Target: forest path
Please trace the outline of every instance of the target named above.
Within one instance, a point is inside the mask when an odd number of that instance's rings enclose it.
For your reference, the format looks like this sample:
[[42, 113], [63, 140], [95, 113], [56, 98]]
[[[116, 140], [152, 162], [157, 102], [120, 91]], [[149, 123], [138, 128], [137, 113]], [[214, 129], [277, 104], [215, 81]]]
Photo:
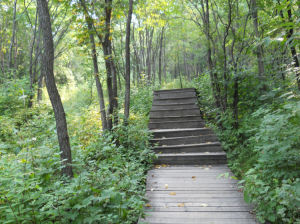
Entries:
[[154, 92], [154, 98], [150, 116], [149, 129], [151, 129], [154, 135], [152, 142], [156, 144], [153, 150], [157, 153], [157, 157], [155, 169], [149, 171], [147, 179], [147, 191], [146, 195], [149, 202], [146, 206], [146, 215], [145, 219], [141, 219], [138, 223], [170, 223], [175, 224], [179, 223], [220, 224], [248, 224], [257, 223], [254, 217], [250, 212], [251, 208], [244, 202], [242, 193], [238, 191], [237, 180], [230, 178], [233, 176], [226, 164], [226, 155], [222, 148], [215, 134], [210, 129], [206, 127], [200, 115], [195, 89], [190, 88], [188, 89], [160, 90]]

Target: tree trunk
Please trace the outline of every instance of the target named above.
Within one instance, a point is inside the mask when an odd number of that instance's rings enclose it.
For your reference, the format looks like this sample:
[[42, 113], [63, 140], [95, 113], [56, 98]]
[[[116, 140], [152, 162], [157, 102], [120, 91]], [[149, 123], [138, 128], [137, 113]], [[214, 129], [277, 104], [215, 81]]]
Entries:
[[[297, 55], [296, 47], [291, 44], [292, 40], [291, 39], [289, 43], [290, 47], [290, 50], [292, 55], [292, 59], [294, 63], [294, 67], [297, 69], [296, 72], [297, 85], [299, 90], [300, 90], [300, 75], [299, 66], [300, 68], [299, 61]], [[288, 13], [288, 19], [289, 23], [293, 23], [292, 16], [291, 6], [289, 3], [289, 7], [287, 11]], [[293, 27], [292, 27], [285, 32], [288, 34], [286, 34], [288, 41], [291, 38], [294, 32], [294, 31]], [[280, 15], [283, 20], [284, 20], [284, 16], [282, 10], [280, 10]], [[277, 0], [278, 4], [280, 4], [280, 0]]]
[[138, 53], [136, 44], [135, 39], [135, 35], [134, 26], [133, 24], [132, 40], [135, 57], [135, 61], [136, 73], [136, 80], [135, 80], [137, 84], [139, 83], [140, 73], [140, 62]]
[[164, 31], [165, 27], [162, 27], [161, 35], [160, 40], [159, 58], [159, 69], [158, 73], [159, 79], [159, 83], [161, 86], [162, 82], [162, 55], [163, 47]]
[[41, 25], [42, 34], [43, 38], [43, 43], [44, 51], [42, 56], [43, 58], [43, 69], [45, 73], [45, 77], [46, 85], [47, 89], [54, 112], [56, 121], [56, 125], [58, 140], [61, 152], [61, 158], [63, 165], [62, 174], [73, 178], [71, 150], [68, 133], [66, 120], [65, 113], [61, 99], [58, 91], [56, 85], [55, 81], [53, 68], [54, 64], [54, 49], [52, 32], [51, 25], [51, 21], [49, 13], [48, 4], [47, 0], [37, 0], [37, 8], [39, 16], [39, 22]]
[[[299, 65], [299, 61], [297, 56], [297, 52], [295, 46], [292, 45], [292, 40], [290, 40], [290, 43], [289, 43], [292, 56], [293, 62], [294, 62], [294, 66], [296, 69], [296, 78], [299, 91], [300, 89], [300, 76]], [[288, 18], [290, 23], [293, 23], [292, 18], [292, 17], [291, 4], [288, 10]], [[290, 39], [293, 35], [294, 31], [292, 27], [288, 30], [287, 35], [287, 39]]]
[[15, 0], [14, 3], [13, 20], [13, 26], [12, 35], [9, 51], [9, 69], [12, 69], [14, 67], [13, 60], [13, 52], [15, 41], [16, 25], [16, 14], [17, 4], [17, 0]]
[[[258, 74], [261, 81], [264, 81], [264, 71], [263, 54], [263, 50], [261, 45], [260, 44], [257, 48], [256, 52], [258, 63]], [[255, 35], [259, 40], [260, 36], [258, 26], [258, 12], [256, 2], [256, 0], [251, 0], [251, 11], [253, 19], [253, 24], [255, 32]], [[263, 89], [266, 89], [266, 87], [264, 84]]]
[[129, 117], [130, 103], [130, 40], [131, 22], [132, 16], [133, 0], [129, 0], [129, 6], [127, 22], [126, 31], [126, 40], [125, 47], [126, 53], [125, 51], [126, 57], [125, 55], [126, 60], [125, 77], [125, 100], [124, 111], [125, 119], [125, 123], [126, 125]]
[[148, 44], [147, 49], [147, 59], [146, 57], [147, 70], [148, 84], [152, 83], [151, 82], [151, 57], [152, 45], [152, 41], [154, 30], [154, 28], [152, 28], [150, 32], [150, 35], [148, 31], [147, 46]]
[[205, 0], [205, 6], [203, 5], [204, 18], [203, 18], [205, 26], [205, 33], [207, 41], [207, 55], [208, 65], [212, 90], [215, 101], [216, 107], [220, 109], [222, 109], [220, 99], [220, 89], [217, 80], [217, 75], [214, 71], [214, 65], [212, 59], [212, 53], [210, 35], [210, 29], [209, 10], [209, 1], [207, 0]]
[[89, 36], [91, 44], [91, 50], [93, 62], [94, 70], [94, 75], [97, 91], [99, 101], [101, 117], [102, 127], [103, 130], [107, 130], [108, 128], [106, 115], [104, 97], [102, 85], [99, 78], [99, 72], [98, 63], [97, 54], [94, 36], [93, 31], [93, 27], [92, 18], [87, 14], [86, 7], [84, 0], [81, 0], [80, 2], [85, 11], [85, 19], [87, 23], [90, 34]]
[[34, 85], [36, 82], [36, 77], [33, 76], [33, 54], [36, 37], [37, 29], [37, 14], [38, 12], [36, 11], [35, 23], [34, 27], [33, 36], [30, 48], [30, 55], [29, 53], [30, 61], [29, 67], [30, 85], [30, 92], [28, 104], [28, 107], [31, 108], [33, 103], [34, 91]]

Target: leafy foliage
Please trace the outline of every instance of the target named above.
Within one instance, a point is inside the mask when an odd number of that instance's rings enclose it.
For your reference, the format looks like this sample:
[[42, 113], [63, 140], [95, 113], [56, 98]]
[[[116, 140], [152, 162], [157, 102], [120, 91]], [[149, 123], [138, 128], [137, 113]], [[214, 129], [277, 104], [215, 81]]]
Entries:
[[[150, 167], [153, 156], [148, 143], [150, 136], [144, 121], [146, 110], [137, 111], [139, 119], [132, 119], [127, 127], [120, 125], [116, 127], [113, 133], [100, 133], [99, 128], [99, 118], [94, 111], [96, 104], [85, 108], [83, 113], [76, 113], [68, 115], [73, 156], [74, 178], [69, 180], [60, 176], [61, 164], [53, 114], [48, 106], [41, 105], [30, 110], [19, 110], [14, 117], [5, 116], [1, 118], [8, 124], [1, 129], [0, 192], [0, 219], [2, 223], [127, 223], [134, 223], [143, 213], [146, 172]], [[11, 133], [6, 129], [11, 124], [15, 126], [19, 121], [18, 129]], [[19, 120], [19, 116], [27, 117], [26, 122]], [[78, 105], [73, 105], [75, 109]]]

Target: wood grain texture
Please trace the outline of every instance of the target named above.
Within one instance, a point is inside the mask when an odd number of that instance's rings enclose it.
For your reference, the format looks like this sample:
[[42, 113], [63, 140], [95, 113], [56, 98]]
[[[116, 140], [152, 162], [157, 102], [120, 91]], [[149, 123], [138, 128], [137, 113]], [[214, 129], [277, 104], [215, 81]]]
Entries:
[[[199, 108], [195, 109], [196, 103], [189, 109], [183, 109], [184, 97], [196, 97], [195, 90], [191, 89], [178, 89], [169, 91], [159, 91], [154, 93], [154, 105], [159, 105], [159, 107], [155, 106], [150, 114], [150, 120], [155, 118], [155, 124], [150, 122], [149, 128], [153, 130], [154, 138], [151, 142], [161, 145], [153, 148], [158, 157], [155, 168], [149, 171], [147, 176], [146, 197], [145, 208], [146, 216], [139, 220], [139, 224], [143, 223], [158, 224], [165, 224], [169, 223], [174, 224], [182, 223], [187, 224], [252, 224], [257, 223], [251, 211], [251, 207], [244, 202], [243, 194], [238, 186], [238, 182], [226, 164], [226, 155], [212, 130], [204, 127], [204, 122], [198, 119], [195, 122], [187, 121], [187, 117], [200, 112]], [[164, 119], [173, 119], [172, 123]], [[181, 105], [176, 108], [176, 102]], [[166, 98], [170, 100], [161, 101]], [[172, 117], [176, 117], [176, 122]], [[185, 123], [184, 127], [181, 123]]]

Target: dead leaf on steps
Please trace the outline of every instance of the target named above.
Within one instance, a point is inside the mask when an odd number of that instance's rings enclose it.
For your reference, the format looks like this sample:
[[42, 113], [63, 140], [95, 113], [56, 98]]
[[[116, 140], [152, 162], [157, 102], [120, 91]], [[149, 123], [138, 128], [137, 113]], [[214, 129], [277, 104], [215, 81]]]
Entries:
[[154, 174], [151, 176], [154, 177]]
[[170, 192], [169, 195], [175, 196], [176, 194], [176, 192]]
[[184, 207], [186, 205], [184, 203], [180, 203], [176, 206], [180, 207]]
[[157, 169], [161, 168], [161, 166], [159, 165], [155, 165], [156, 170]]
[[165, 189], [168, 189], [168, 184], [165, 184]]
[[150, 207], [152, 207], [149, 203], [144, 206], [149, 208]]
[[195, 180], [196, 180], [196, 176], [192, 176], [192, 179]]
[[169, 165], [164, 164], [160, 165], [163, 167], [167, 167]]
[[205, 168], [204, 169], [204, 170], [208, 170], [211, 169], [207, 167]]
[[152, 189], [151, 187], [151, 191], [154, 191], [153, 187]]
[[203, 203], [199, 206], [203, 207], [207, 207], [209, 205], [204, 203]]

